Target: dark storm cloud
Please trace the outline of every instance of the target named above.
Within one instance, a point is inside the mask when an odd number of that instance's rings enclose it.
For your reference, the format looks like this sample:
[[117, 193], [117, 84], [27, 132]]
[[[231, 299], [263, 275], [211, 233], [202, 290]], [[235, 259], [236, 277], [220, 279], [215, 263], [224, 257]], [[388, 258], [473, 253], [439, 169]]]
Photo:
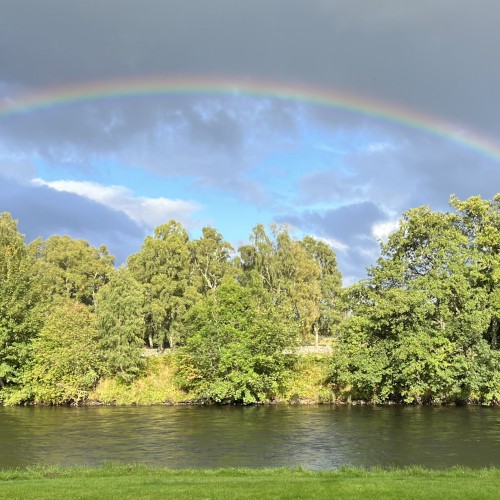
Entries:
[[88, 0], [84, 2], [18, 0], [4, 3], [0, 23], [0, 44], [1, 80], [27, 87], [50, 85], [128, 75], [193, 73], [261, 77], [338, 87], [371, 96], [380, 96], [434, 112], [491, 131], [499, 125], [500, 117], [490, 109], [496, 103], [500, 86], [500, 66], [496, 64], [500, 35], [497, 24], [500, 13], [500, 4], [495, 0], [483, 0], [479, 3], [468, 0], [430, 0], [413, 3], [390, 0], [376, 2], [337, 0], [257, 0], [250, 2], [215, 0], [208, 2], [146, 0], [139, 2], [128, 0]]
[[[484, 0], [479, 5], [469, 0], [429, 0], [416, 3], [387, 0], [376, 2], [337, 0], [275, 0], [194, 2], [182, 0], [88, 0], [84, 2], [18, 0], [4, 3], [0, 20], [0, 88], [3, 94], [14, 99], [17, 87], [20, 92], [97, 80], [150, 75], [203, 74], [273, 79], [285, 82], [342, 89], [428, 111], [496, 136], [500, 125], [500, 65], [496, 64], [500, 33], [495, 24], [500, 15], [500, 2]], [[274, 101], [252, 117], [239, 111], [237, 101], [228, 100], [207, 119], [203, 119], [198, 98], [153, 98], [101, 101], [0, 119], [1, 140], [15, 150], [31, 151], [52, 161], [82, 164], [95, 154], [120, 155], [142, 145], [147, 149], [148, 165], [167, 175], [179, 169], [198, 179], [201, 185], [212, 185], [224, 178], [228, 189], [245, 186], [243, 173], [257, 157], [252, 148], [261, 147], [262, 140], [252, 140], [253, 129], [263, 128], [268, 143], [276, 140], [276, 131], [294, 130], [296, 117], [284, 102]], [[337, 128], [358, 126], [366, 121], [363, 115], [315, 107], [310, 116]], [[406, 129], [406, 135], [411, 138], [415, 133]], [[141, 156], [135, 152], [133, 162]]]
[[0, 212], [6, 211], [11, 213], [13, 217], [19, 221], [19, 230], [25, 235], [28, 242], [38, 237], [46, 238], [53, 234], [69, 234], [73, 237], [86, 239], [94, 246], [106, 245], [110, 251], [116, 258], [117, 263], [122, 263], [130, 253], [138, 251], [145, 235], [142, 229], [124, 215], [82, 197], [68, 193], [59, 192], [43, 186], [39, 187], [20, 183], [0, 175]]

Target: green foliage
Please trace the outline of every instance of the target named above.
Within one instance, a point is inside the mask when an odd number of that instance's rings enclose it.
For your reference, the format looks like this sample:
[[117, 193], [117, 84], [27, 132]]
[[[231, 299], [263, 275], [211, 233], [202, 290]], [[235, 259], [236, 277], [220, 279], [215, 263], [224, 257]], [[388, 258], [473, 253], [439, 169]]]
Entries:
[[[158, 349], [179, 347], [177, 379], [190, 396], [208, 401], [253, 403], [281, 397], [301, 400], [301, 394], [323, 393], [317, 400], [332, 400], [332, 394], [347, 400], [359, 399], [377, 402], [436, 403], [466, 403], [497, 404], [500, 400], [500, 194], [488, 201], [475, 196], [462, 202], [452, 195], [453, 213], [440, 213], [421, 206], [404, 213], [397, 231], [382, 245], [380, 258], [368, 271], [368, 278], [342, 291], [335, 253], [323, 242], [308, 236], [297, 241], [286, 227], [273, 226], [269, 235], [261, 224], [254, 228], [248, 245], [239, 248], [240, 256], [231, 260], [232, 248], [215, 229], [206, 226], [200, 239], [190, 240], [186, 230], [175, 220], [157, 227], [138, 253], [128, 258], [128, 269], [113, 270], [113, 260], [105, 248], [95, 249], [85, 241], [58, 235], [26, 245], [10, 214], [0, 214], [0, 400], [5, 403], [31, 400], [55, 403], [85, 400], [102, 374], [101, 393], [107, 397], [146, 383], [156, 387], [145, 399], [130, 393], [135, 400], [181, 398], [187, 394], [174, 385], [174, 369], [163, 370], [160, 378], [171, 377], [168, 395], [142, 371], [144, 360], [140, 353], [145, 341]], [[305, 343], [322, 336], [335, 337], [329, 381], [320, 382], [323, 367], [306, 367], [301, 361], [294, 376], [289, 370], [297, 360], [291, 353], [299, 339]], [[311, 373], [310, 381], [293, 379], [303, 368]], [[296, 392], [285, 382], [296, 380]]]
[[344, 323], [335, 350], [332, 380], [344, 397], [378, 401], [429, 402], [479, 402], [487, 404], [500, 400], [500, 387], [498, 373], [496, 286], [495, 276], [500, 263], [497, 251], [500, 247], [500, 219], [497, 202], [485, 202], [476, 196], [463, 203], [452, 197], [452, 203], [459, 209], [459, 213], [438, 213], [424, 206], [404, 213], [399, 228], [382, 248], [382, 254], [376, 265], [369, 270], [369, 279], [348, 290], [351, 317]]
[[145, 365], [139, 376], [127, 383], [123, 382], [116, 378], [102, 378], [94, 390], [89, 395], [89, 400], [106, 404], [131, 405], [175, 404], [195, 400], [195, 395], [181, 389], [176, 382], [176, 366], [173, 355], [167, 354], [157, 355], [145, 359]]
[[90, 390], [95, 386], [100, 374], [100, 365], [99, 354], [96, 348], [98, 340], [94, 316], [88, 307], [66, 298], [61, 304], [54, 307], [47, 318], [39, 335], [33, 342], [33, 359], [30, 373], [27, 377], [34, 401], [55, 404], [70, 402], [78, 403], [86, 399]]
[[285, 304], [294, 310], [295, 320], [299, 325], [304, 342], [310, 341], [313, 334], [318, 338], [320, 332], [324, 335], [331, 335], [332, 329], [338, 318], [336, 303], [336, 297], [340, 288], [340, 274], [337, 269], [335, 255], [325, 244], [310, 237], [305, 238], [303, 242], [293, 239], [286, 227], [274, 226], [270, 237], [262, 225], [257, 225], [253, 230], [250, 244], [240, 248], [241, 264], [245, 273], [256, 272], [261, 276], [264, 287], [268, 290], [276, 304]]
[[284, 391], [280, 394], [278, 399], [293, 404], [301, 404], [330, 403], [334, 402], [335, 397], [331, 389], [329, 382], [329, 377], [331, 369], [331, 357], [323, 354], [305, 354], [303, 355], [298, 355], [293, 371], [287, 378], [285, 385]]
[[216, 229], [209, 227], [204, 227], [202, 231], [202, 238], [191, 241], [189, 246], [194, 277], [194, 281], [197, 285], [198, 291], [204, 295], [216, 289], [221, 283], [225, 275], [229, 272], [231, 265], [229, 258], [234, 249], [228, 242], [224, 241], [222, 236]]
[[105, 245], [98, 249], [90, 246], [87, 241], [79, 239], [73, 239], [68, 236], [53, 235], [44, 241], [38, 240], [31, 244], [38, 254], [38, 265], [46, 286], [46, 291], [52, 296], [60, 296], [76, 300], [88, 306], [93, 306], [96, 292], [108, 281], [113, 268], [114, 259], [108, 252]]
[[20, 384], [22, 377], [30, 358], [30, 342], [36, 335], [40, 327], [42, 320], [43, 305], [40, 301], [40, 289], [37, 284], [37, 277], [34, 271], [34, 259], [25, 245], [23, 236], [17, 230], [17, 224], [8, 213], [1, 213], [0, 218], [0, 401], [5, 397], [6, 392]]
[[180, 335], [185, 315], [193, 304], [200, 298], [196, 286], [192, 284], [191, 275], [189, 240], [189, 236], [180, 223], [172, 220], [166, 224], [156, 227], [153, 237], [148, 236], [145, 241], [140, 252], [128, 258], [128, 266], [134, 278], [143, 285], [144, 299], [144, 310], [148, 343], [150, 347], [156, 346], [162, 348], [168, 346], [173, 347], [183, 340]]
[[329, 337], [335, 334], [341, 320], [340, 307], [339, 301], [342, 282], [341, 274], [337, 267], [336, 257], [334, 251], [325, 243], [310, 236], [307, 236], [300, 242], [308, 255], [312, 258], [319, 268], [320, 272], [319, 277], [319, 284], [321, 292], [321, 296], [319, 302], [319, 314], [313, 324], [313, 330], [315, 334], [317, 344], [319, 336]]
[[96, 296], [97, 329], [100, 338], [99, 345], [99, 350], [103, 359], [103, 368], [106, 375], [113, 376], [124, 382], [130, 382], [139, 374], [144, 364], [144, 360], [141, 356], [144, 340], [145, 322], [143, 312], [143, 305], [144, 297], [140, 285], [131, 275], [127, 269], [121, 268], [112, 274], [108, 283], [100, 289]]
[[285, 354], [285, 350], [296, 344], [297, 333], [293, 323], [287, 320], [287, 310], [275, 306], [269, 293], [263, 288], [256, 285], [245, 287], [233, 280], [227, 278], [214, 293], [208, 296], [194, 307], [189, 317], [187, 343], [178, 353], [179, 376], [182, 387], [194, 391], [200, 399], [221, 403], [238, 402], [246, 404], [265, 401], [274, 397], [282, 386], [292, 361], [292, 356]]

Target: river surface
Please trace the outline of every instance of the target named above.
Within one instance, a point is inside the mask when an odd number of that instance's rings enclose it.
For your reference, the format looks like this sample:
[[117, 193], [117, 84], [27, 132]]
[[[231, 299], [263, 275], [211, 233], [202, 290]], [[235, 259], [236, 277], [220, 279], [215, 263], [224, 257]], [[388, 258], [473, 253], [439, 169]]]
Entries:
[[460, 465], [472, 467], [500, 465], [500, 408], [462, 407], [418, 407], [326, 406], [198, 407], [0, 407], [0, 468], [24, 466], [35, 464], [80, 465], [98, 465], [108, 461], [134, 462], [174, 468], [223, 467], [287, 467], [300, 466], [315, 470], [337, 468], [344, 465], [359, 466], [401, 466], [415, 464], [438, 468]]

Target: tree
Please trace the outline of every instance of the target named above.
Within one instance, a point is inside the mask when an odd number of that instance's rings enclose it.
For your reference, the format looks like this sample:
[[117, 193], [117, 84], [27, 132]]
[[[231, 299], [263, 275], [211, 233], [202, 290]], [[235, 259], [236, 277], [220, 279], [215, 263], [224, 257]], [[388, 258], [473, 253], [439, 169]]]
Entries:
[[[409, 402], [474, 401], [489, 402], [497, 400], [500, 395], [499, 379], [496, 375], [500, 359], [487, 333], [492, 323], [492, 293], [491, 284], [484, 273], [483, 243], [478, 246], [478, 224], [467, 214], [433, 212], [427, 207], [420, 207], [404, 213], [398, 229], [383, 246], [380, 259], [369, 271], [369, 279], [349, 291], [352, 316], [343, 326], [339, 340], [335, 347], [333, 379], [338, 389], [351, 396], [361, 394], [375, 400], [390, 399]], [[364, 346], [367, 356], [380, 361], [376, 363], [376, 377], [372, 378], [372, 386], [360, 385], [357, 375], [368, 367], [361, 358], [356, 357], [356, 344]], [[473, 198], [464, 204], [451, 200], [463, 210], [486, 206]]]
[[245, 287], [228, 277], [213, 293], [207, 296], [193, 308], [186, 323], [189, 332], [185, 346], [180, 349], [178, 356], [179, 374], [181, 385], [185, 388], [195, 391], [200, 399], [220, 403], [238, 402], [249, 404], [272, 399], [282, 385], [293, 362], [293, 356], [285, 353], [297, 343], [297, 324], [291, 321], [286, 309], [276, 307], [269, 293], [257, 282]]
[[93, 306], [96, 292], [108, 281], [110, 275], [113, 270], [114, 258], [109, 254], [107, 249], [104, 245], [99, 248], [91, 247], [87, 241], [79, 239], [74, 239], [68, 236], [53, 235], [44, 241], [39, 240], [33, 244], [38, 254], [38, 264], [46, 282], [47, 292], [52, 296], [58, 295], [76, 300], [88, 306]]
[[303, 339], [306, 340], [313, 333], [313, 329], [320, 315], [321, 289], [320, 280], [321, 271], [319, 266], [301, 243], [290, 236], [287, 227], [272, 226], [272, 238], [265, 231], [263, 225], [257, 225], [253, 230], [251, 238], [251, 244], [239, 248], [243, 270], [249, 277], [252, 272], [257, 272], [262, 278], [263, 285], [270, 293], [276, 305], [286, 304], [294, 310], [296, 320], [300, 326]]
[[499, 334], [500, 318], [500, 193], [491, 200], [484, 200], [479, 196], [472, 197], [465, 201], [460, 201], [456, 196], [452, 195], [450, 203], [458, 212], [457, 225], [467, 239], [467, 245], [469, 260], [469, 266], [474, 269], [471, 275], [475, 289], [483, 291], [487, 296], [485, 307], [490, 314], [490, 322], [485, 337], [492, 349], [500, 349]]
[[17, 231], [17, 224], [9, 213], [1, 213], [0, 218], [0, 392], [0, 399], [3, 399], [3, 394], [10, 389], [19, 385], [30, 357], [30, 342], [37, 335], [42, 323], [43, 305], [40, 300], [41, 291], [37, 281], [38, 277], [34, 270], [34, 259], [24, 242], [24, 236]]
[[98, 347], [98, 338], [95, 321], [95, 316], [88, 307], [69, 299], [61, 299], [60, 304], [53, 308], [38, 336], [33, 342], [33, 361], [27, 381], [35, 402], [58, 404], [70, 402], [77, 403], [85, 400], [88, 396], [89, 391], [95, 386], [101, 371]]
[[140, 252], [128, 258], [128, 267], [133, 277], [143, 285], [144, 295], [144, 311], [146, 323], [146, 332], [150, 348], [156, 346], [161, 349], [167, 346], [173, 347], [182, 341], [180, 333], [185, 315], [194, 302], [199, 299], [199, 293], [192, 284], [190, 278], [190, 265], [189, 236], [180, 223], [172, 220], [166, 224], [158, 226], [154, 231], [154, 236], [147, 236]]
[[300, 242], [307, 254], [312, 258], [319, 268], [320, 272], [319, 279], [321, 293], [321, 297], [319, 305], [319, 314], [313, 325], [313, 329], [317, 346], [320, 335], [327, 337], [332, 335], [334, 328], [338, 327], [341, 320], [339, 298], [342, 285], [342, 277], [337, 265], [336, 257], [334, 251], [325, 243], [310, 236], [307, 236]]
[[216, 229], [209, 227], [204, 227], [202, 231], [202, 238], [191, 241], [189, 247], [191, 255], [191, 263], [196, 281], [198, 281], [198, 290], [204, 295], [215, 290], [221, 284], [222, 280], [232, 265], [229, 260], [230, 256], [233, 251], [232, 247], [228, 242], [224, 241], [222, 236]]
[[144, 296], [141, 289], [141, 285], [132, 277], [129, 270], [125, 268], [121, 268], [112, 274], [108, 283], [98, 291], [96, 298], [97, 329], [99, 337], [99, 348], [103, 361], [103, 369], [106, 374], [113, 376], [124, 382], [129, 382], [139, 374], [144, 365], [144, 359], [141, 355], [144, 344], [144, 338], [145, 322], [143, 312], [143, 306]]

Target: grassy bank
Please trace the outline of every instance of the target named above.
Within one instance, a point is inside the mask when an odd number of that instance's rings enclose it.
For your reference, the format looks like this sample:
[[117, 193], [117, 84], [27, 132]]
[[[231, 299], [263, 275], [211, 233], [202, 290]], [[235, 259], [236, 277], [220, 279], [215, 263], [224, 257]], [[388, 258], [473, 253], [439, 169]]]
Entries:
[[0, 471], [0, 499], [36, 499], [40, 500], [58, 498], [85, 499], [148, 499], [173, 498], [177, 499], [206, 498], [218, 499], [269, 498], [277, 499], [330, 498], [448, 498], [452, 499], [473, 498], [482, 499], [497, 498], [500, 490], [500, 469], [489, 469], [473, 470], [460, 468], [441, 471], [437, 471], [415, 468], [386, 470], [376, 469], [370, 471], [350, 468], [331, 471], [318, 472], [284, 469], [248, 469], [184, 470], [178, 471], [140, 466], [107, 465], [101, 468], [74, 468], [70, 469], [50, 468], [38, 468], [27, 470], [12, 470]]
[[148, 358], [144, 373], [128, 385], [115, 379], [105, 379], [101, 380], [94, 391], [89, 394], [88, 401], [106, 404], [129, 405], [177, 404], [194, 399], [194, 395], [181, 390], [176, 383], [176, 369], [173, 357], [169, 354]]
[[[181, 390], [176, 383], [176, 369], [173, 356], [164, 353], [164, 355], [148, 358], [144, 373], [130, 384], [125, 384], [113, 379], [105, 379], [101, 380], [95, 390], [90, 393], [88, 401], [105, 404], [130, 405], [176, 404], [196, 400], [196, 395]], [[277, 394], [277, 401], [284, 403], [327, 403], [333, 401], [333, 396], [327, 384], [328, 373], [330, 366], [330, 357], [323, 355], [310, 354], [298, 356], [297, 369], [291, 376], [281, 394]]]

